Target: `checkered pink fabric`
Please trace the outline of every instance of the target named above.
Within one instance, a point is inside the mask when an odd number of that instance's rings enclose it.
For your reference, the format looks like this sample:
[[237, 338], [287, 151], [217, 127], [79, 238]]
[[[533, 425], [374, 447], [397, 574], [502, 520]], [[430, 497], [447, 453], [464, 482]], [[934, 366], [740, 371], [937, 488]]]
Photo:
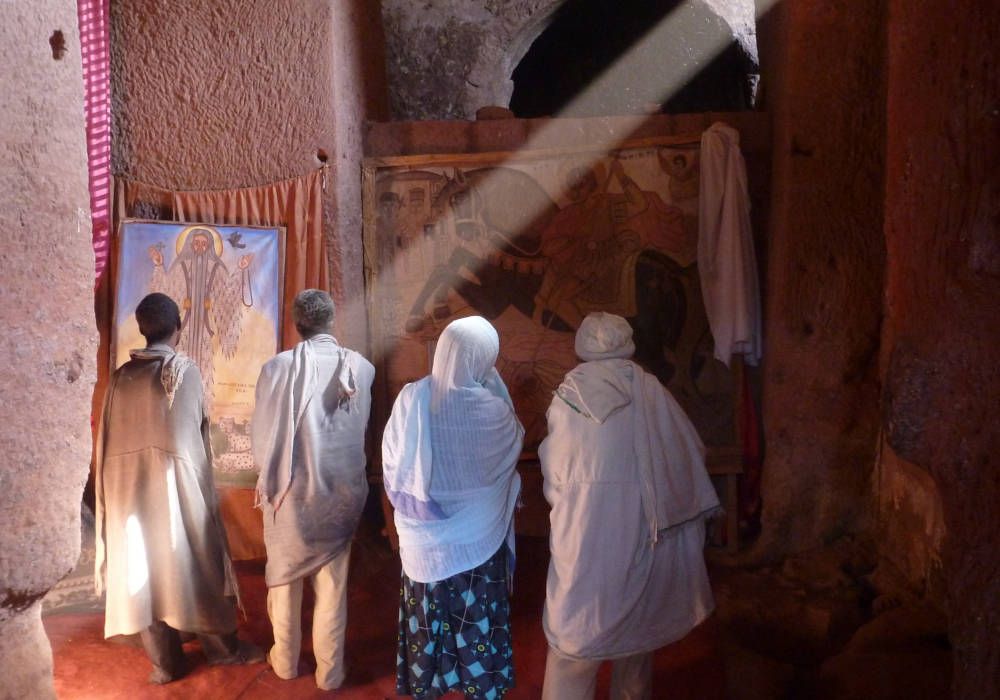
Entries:
[[109, 44], [109, 0], [77, 0], [84, 87], [84, 102], [90, 198], [92, 218], [92, 239], [95, 256], [95, 286], [107, 266], [110, 248], [111, 182], [110, 171], [111, 149], [110, 124], [110, 67]]

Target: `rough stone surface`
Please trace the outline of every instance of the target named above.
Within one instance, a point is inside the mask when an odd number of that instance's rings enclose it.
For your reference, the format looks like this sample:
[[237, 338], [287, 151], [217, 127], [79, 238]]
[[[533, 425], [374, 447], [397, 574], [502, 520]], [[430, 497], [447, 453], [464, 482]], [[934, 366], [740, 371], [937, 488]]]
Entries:
[[883, 187], [885, 6], [883, 2], [842, 4], [805, 0], [775, 5], [758, 25], [764, 101], [773, 118], [773, 176], [767, 271], [763, 414], [767, 453], [762, 482], [762, 532], [753, 555], [767, 559], [808, 548], [842, 532], [856, 532], [865, 527], [871, 506], [870, 486], [878, 428], [878, 355], [885, 257], [883, 235]]
[[761, 655], [781, 663], [804, 667], [816, 666], [841, 649], [859, 627], [867, 620], [870, 597], [864, 578], [874, 567], [865, 547], [850, 539], [844, 539], [830, 546], [816, 549], [785, 560], [781, 567], [766, 567], [754, 570], [738, 569], [713, 571], [713, 586], [716, 596], [718, 616], [734, 643], [752, 655], [743, 662], [751, 663], [753, 654]]
[[1000, 7], [993, 3], [891, 2], [888, 47], [886, 238], [889, 264], [886, 289], [884, 433], [895, 453], [917, 473], [925, 469], [937, 486], [946, 530], [941, 551], [949, 614], [949, 636], [955, 652], [953, 698], [1000, 698], [1000, 432], [996, 427], [997, 398], [1000, 394], [1000, 374], [995, 357], [1000, 328], [997, 301], [1000, 297], [1000, 80], [996, 48], [1000, 41]]
[[883, 561], [876, 567], [875, 545], [867, 539], [842, 538], [831, 544], [787, 559], [779, 566], [749, 569], [713, 568], [711, 572], [725, 656], [728, 698], [752, 700], [803, 698], [822, 700], [897, 700], [946, 698], [951, 680], [951, 652], [944, 613], [909, 590], [905, 576]]
[[937, 700], [948, 697], [952, 662], [946, 631], [946, 620], [938, 610], [922, 606], [895, 609], [880, 615], [857, 631], [843, 651], [823, 664], [812, 696], [819, 700]]
[[194, 3], [183, 0], [112, 1], [113, 165], [115, 172], [153, 184], [180, 189], [217, 189], [258, 185], [303, 174], [318, 167], [317, 149], [332, 153], [335, 142], [332, 113], [332, 25], [330, 3], [289, 0], [221, 0], [209, 3]]
[[440, 0], [433, 3], [408, 0], [382, 0], [382, 13], [386, 39], [386, 56], [392, 119], [400, 120], [425, 119], [471, 119], [479, 107], [489, 105], [507, 106], [513, 87], [510, 76], [515, 66], [563, 0], [488, 0], [473, 2], [466, 0]]
[[40, 603], [35, 603], [25, 610], [0, 624], [0, 634], [4, 638], [0, 642], [0, 676], [4, 681], [0, 688], [0, 699], [12, 700], [56, 698], [52, 676], [53, 662], [51, 646], [41, 622]]
[[[564, 0], [437, 0], [433, 3], [408, 0], [382, 0], [382, 12], [386, 35], [391, 114], [396, 120], [435, 119], [472, 119], [479, 107], [490, 105], [508, 106], [513, 89], [511, 74], [532, 43], [545, 28]], [[734, 38], [740, 42], [749, 56], [756, 57], [753, 4], [750, 0], [712, 0], [706, 3], [728, 24]]]
[[[90, 396], [94, 380], [93, 273], [83, 111], [83, 89], [75, 1], [41, 0], [35, 3], [0, 3], [0, 65], [5, 66], [0, 82], [3, 155], [0, 167], [0, 323], [0, 352], [6, 358], [0, 370], [0, 421], [2, 425], [0, 479], [0, 641], [0, 694], [4, 697], [52, 697], [50, 649], [42, 631], [39, 616], [41, 596], [74, 566], [79, 552], [80, 499], [87, 474], [91, 445], [89, 418]], [[59, 30], [66, 49], [56, 59], [50, 39]]]
[[[302, 175], [328, 162], [330, 170], [324, 205], [324, 224], [331, 258], [333, 291], [342, 300], [362, 296], [360, 200], [350, 183], [357, 181], [360, 155], [360, 126], [369, 108], [374, 119], [383, 116], [379, 93], [384, 87], [376, 4], [371, 0], [301, 2], [297, 0], [225, 0], [198, 4], [182, 0], [112, 1], [113, 167], [116, 173], [164, 187], [180, 189], [217, 189], [259, 185]], [[343, 342], [364, 347], [365, 321], [355, 313], [346, 315], [338, 328]]]
[[724, 637], [722, 646], [725, 662], [726, 684], [726, 700], [773, 700], [791, 697], [795, 683], [796, 671], [793, 665], [756, 652]]
[[338, 330], [340, 341], [363, 351], [367, 348], [367, 313], [364, 303], [361, 168], [363, 157], [364, 124], [368, 120], [388, 119], [388, 100], [385, 77], [384, 49], [378, 0], [338, 0], [332, 4], [331, 19], [333, 26], [333, 113], [335, 148], [330, 166], [332, 198], [325, 216], [332, 230], [330, 256], [331, 280], [338, 280], [341, 303], [338, 314]]
[[943, 606], [945, 593], [942, 577], [942, 551], [946, 530], [943, 508], [939, 490], [928, 472], [900, 458], [889, 445], [884, 444], [876, 466], [877, 476], [875, 483], [877, 506], [874, 529], [881, 554], [904, 574], [910, 587], [918, 593]]

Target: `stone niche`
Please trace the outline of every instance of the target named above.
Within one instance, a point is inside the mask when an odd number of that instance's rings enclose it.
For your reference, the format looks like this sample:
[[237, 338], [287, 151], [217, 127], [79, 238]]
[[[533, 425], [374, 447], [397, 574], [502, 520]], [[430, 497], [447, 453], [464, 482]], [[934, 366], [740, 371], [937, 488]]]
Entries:
[[80, 549], [80, 505], [91, 453], [90, 398], [95, 376], [96, 333], [93, 320], [94, 259], [90, 238], [90, 217], [83, 109], [83, 88], [76, 6], [74, 0], [40, 0], [30, 3], [0, 3], [0, 62], [4, 67], [0, 83], [4, 97], [0, 102], [3, 154], [0, 158], [0, 266], [0, 322], [3, 328], [0, 345], [5, 360], [0, 368], [2, 451], [0, 470], [0, 511], [4, 523], [0, 535], [0, 698], [53, 698], [51, 650], [40, 621], [41, 597], [76, 564]]
[[[432, 3], [407, 0], [383, 0], [382, 7], [391, 116], [397, 120], [443, 119], [472, 119], [478, 108], [488, 105], [508, 106], [514, 89], [512, 74], [533, 43], [555, 18], [558, 12], [574, 12], [583, 4], [615, 6], [622, 4], [605, 0], [483, 0], [479, 2], [464, 0], [439, 0]], [[674, 0], [664, 0], [659, 2], [632, 4], [661, 6], [664, 16], [680, 6], [682, 15], [701, 14], [717, 20], [754, 63], [757, 55], [754, 25], [754, 2], [750, 0], [697, 0], [682, 5]], [[677, 32], [664, 48], [674, 60], [664, 60], [658, 68], [664, 70], [673, 63], [695, 68], [705, 58], [691, 55], [683, 49], [689, 40], [680, 21], [676, 29], [666, 28], [667, 32]], [[611, 107], [612, 100], [598, 104], [584, 113], [591, 116], [622, 114]]]

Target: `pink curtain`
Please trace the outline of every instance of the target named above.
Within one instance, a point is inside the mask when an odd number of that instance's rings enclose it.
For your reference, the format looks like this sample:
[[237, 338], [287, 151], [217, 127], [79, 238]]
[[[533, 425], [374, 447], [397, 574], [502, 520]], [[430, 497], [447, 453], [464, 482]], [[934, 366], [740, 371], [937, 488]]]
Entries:
[[92, 242], [95, 255], [95, 287], [106, 268], [110, 250], [110, 160], [111, 156], [110, 115], [109, 4], [109, 0], [77, 0], [84, 88], [84, 106], [92, 228]]

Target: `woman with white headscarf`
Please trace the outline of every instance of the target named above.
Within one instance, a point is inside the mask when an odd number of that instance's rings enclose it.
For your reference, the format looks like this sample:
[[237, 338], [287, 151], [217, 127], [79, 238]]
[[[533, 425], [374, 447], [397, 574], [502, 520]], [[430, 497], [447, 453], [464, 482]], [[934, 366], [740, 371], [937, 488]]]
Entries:
[[514, 412], [509, 394], [494, 366], [499, 352], [499, 337], [489, 322], [479, 316], [455, 320], [444, 329], [437, 343], [431, 376], [405, 386], [396, 400], [382, 439], [385, 490], [395, 509], [394, 520], [399, 537], [402, 577], [399, 642], [397, 662], [397, 693], [434, 699], [454, 689], [471, 698], [499, 698], [514, 685], [509, 617], [509, 579], [513, 563], [513, 515], [521, 484], [515, 468], [525, 433]]
[[682, 638], [715, 608], [703, 558], [706, 519], [718, 510], [719, 502], [704, 466], [704, 446], [683, 410], [657, 379], [630, 360], [634, 350], [631, 328], [625, 318], [601, 312], [587, 315], [576, 334], [575, 349], [583, 363], [568, 373], [557, 390], [547, 413], [549, 434], [539, 449], [546, 498], [551, 506], [550, 559], [543, 624], [549, 647], [543, 691], [543, 700], [586, 700], [594, 696], [597, 670], [603, 660], [613, 659], [611, 698], [650, 698], [653, 650]]

